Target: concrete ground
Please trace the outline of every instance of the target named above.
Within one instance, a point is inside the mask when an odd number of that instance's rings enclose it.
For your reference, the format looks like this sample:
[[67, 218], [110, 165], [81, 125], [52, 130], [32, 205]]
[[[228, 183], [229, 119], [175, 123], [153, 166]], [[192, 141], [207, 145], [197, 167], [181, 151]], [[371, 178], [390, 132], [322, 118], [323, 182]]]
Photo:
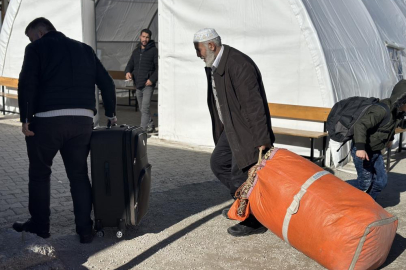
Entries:
[[[74, 217], [68, 182], [60, 155], [56, 157], [53, 167], [51, 201], [51, 237], [45, 240], [29, 233], [23, 234], [11, 230], [12, 223], [17, 220], [23, 221], [29, 217], [27, 208], [28, 200], [27, 184], [28, 180], [28, 163], [24, 138], [17, 117], [0, 117], [0, 269], [180, 269], [275, 269], [279, 270], [308, 269], [325, 269], [268, 231], [264, 234], [238, 238], [230, 236], [226, 231], [228, 227], [234, 225], [235, 221], [228, 220], [221, 216], [221, 210], [229, 206], [232, 202], [225, 187], [212, 175], [209, 165], [211, 150], [175, 143], [161, 141], [153, 137], [148, 140], [148, 150], [149, 160], [152, 165], [152, 183], [149, 211], [139, 226], [130, 228], [122, 239], [115, 238], [115, 229], [105, 229], [105, 238], [95, 238], [93, 243], [86, 245], [80, 244], [74, 229]], [[382, 269], [406, 269], [406, 217], [405, 213], [406, 205], [406, 151], [393, 156], [388, 186], [380, 197], [378, 201], [386, 210], [399, 217], [399, 228], [389, 256]], [[118, 117], [120, 123], [139, 125], [139, 112], [135, 112], [132, 107], [119, 107]], [[344, 180], [355, 179], [353, 174], [335, 170], [332, 172]], [[156, 102], [152, 111], [156, 115]], [[105, 123], [105, 118], [101, 117], [101, 123]]]

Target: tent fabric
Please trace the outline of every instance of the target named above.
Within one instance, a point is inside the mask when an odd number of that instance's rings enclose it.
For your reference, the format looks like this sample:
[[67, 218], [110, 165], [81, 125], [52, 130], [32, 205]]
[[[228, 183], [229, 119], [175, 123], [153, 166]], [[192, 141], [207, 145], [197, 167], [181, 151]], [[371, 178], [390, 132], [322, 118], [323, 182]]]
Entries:
[[[406, 33], [406, 19], [398, 5], [393, 1], [386, 1], [384, 6], [381, 1], [375, 0], [363, 0], [364, 4], [368, 10], [384, 42], [389, 45], [400, 48], [406, 48], [406, 37], [404, 33]], [[394, 63], [395, 71], [396, 72], [402, 73], [402, 69], [406, 67], [406, 55], [404, 50], [400, 49], [399, 52], [401, 67], [398, 66], [396, 62]], [[394, 56], [392, 60], [393, 61], [397, 59]], [[394, 50], [389, 47], [388, 50]], [[395, 52], [391, 51], [389, 52], [393, 54]]]
[[[215, 0], [200, 1], [194, 0], [179, 0], [175, 1], [158, 1], [159, 17], [159, 87], [159, 138], [207, 146], [213, 145], [210, 118], [206, 103], [207, 93], [207, 83], [204, 71], [204, 62], [197, 57], [192, 41], [195, 32], [205, 27], [215, 28], [224, 43], [241, 51], [253, 59], [261, 71], [268, 102], [326, 107], [334, 103], [329, 77], [320, 45], [316, 44], [317, 34], [306, 16], [301, 17], [303, 27], [307, 27], [307, 37], [303, 34], [299, 20], [292, 10], [292, 3], [300, 6], [298, 1], [256, 1], [252, 0], [224, 1], [220, 4]], [[293, 128], [300, 127], [311, 130], [321, 130], [317, 123], [273, 120], [271, 124]], [[303, 8], [297, 12], [306, 13]], [[307, 145], [302, 151], [308, 151]]]
[[394, 85], [397, 81], [396, 75], [392, 67], [387, 50], [368, 11], [361, 0], [343, 0], [339, 1], [331, 0], [320, 1], [314, 0], [302, 0], [314, 24], [324, 51], [333, 87], [333, 93], [337, 102], [338, 101], [355, 95], [368, 97], [372, 96], [382, 98], [389, 97]]
[[[0, 76], [18, 78], [22, 64], [26, 45], [29, 43], [29, 39], [25, 36], [25, 28], [32, 20], [38, 17], [45, 17], [51, 21], [57, 30], [62, 32], [67, 36], [76, 40], [83, 41], [83, 31], [89, 27], [93, 29], [92, 25], [88, 26], [83, 24], [82, 15], [83, 10], [90, 21], [94, 20], [94, 9], [89, 9], [89, 3], [95, 3], [90, 0], [73, 1], [67, 0], [60, 0], [56, 1], [52, 0], [12, 0], [9, 4], [0, 36]], [[76, 20], [68, 19], [68, 18], [80, 18]], [[61, 16], [60, 10], [63, 10], [63, 16]]]
[[[0, 76], [14, 78], [18, 78], [20, 73], [24, 57], [25, 47], [29, 44], [29, 40], [25, 33], [26, 26], [33, 20], [38, 17], [45, 17], [50, 20], [57, 30], [62, 32], [68, 37], [80, 41], [85, 42], [94, 48], [95, 44], [94, 18], [94, 1], [90, 0], [73, 1], [69, 0], [60, 0], [56, 1], [52, 0], [12, 0], [9, 4], [1, 31], [0, 36]], [[18, 111], [18, 106], [17, 100], [7, 100], [7, 109], [13, 111]], [[61, 16], [61, 10], [63, 10], [63, 16]], [[14, 93], [14, 90], [6, 90]]]
[[96, 5], [96, 21], [97, 43], [97, 48], [100, 54], [103, 65], [109, 70], [124, 70], [132, 52], [138, 44], [141, 30], [147, 28], [151, 30], [152, 34], [151, 38], [157, 41], [158, 34], [157, 9], [158, 5], [157, 0], [119, 0], [115, 1], [105, 0], [99, 0]]

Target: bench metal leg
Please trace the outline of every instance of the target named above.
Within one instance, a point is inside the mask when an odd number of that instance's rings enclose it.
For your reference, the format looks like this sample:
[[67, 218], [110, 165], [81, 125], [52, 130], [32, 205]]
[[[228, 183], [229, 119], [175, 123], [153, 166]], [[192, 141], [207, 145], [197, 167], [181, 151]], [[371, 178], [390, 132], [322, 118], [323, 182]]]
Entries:
[[4, 92], [5, 94], [4, 86], [2, 86], [2, 92], [3, 94], [2, 99], [3, 105], [2, 103], [3, 109], [2, 107], [3, 115], [5, 115], [5, 99]]
[[403, 137], [403, 132], [401, 132], [399, 136], [399, 142], [398, 153], [400, 153], [403, 149], [402, 145]]
[[323, 137], [323, 142], [322, 157], [322, 161], [321, 165], [325, 165], [326, 157], [326, 149], [327, 141], [327, 137]]
[[389, 148], [391, 147], [387, 148], [387, 159], [386, 170], [388, 173], [390, 166], [390, 160], [391, 152], [391, 148]]
[[128, 100], [129, 104], [127, 105], [131, 106], [131, 90], [128, 90]]
[[312, 138], [310, 138], [311, 144], [311, 152], [310, 159], [313, 163], [314, 157], [314, 139]]

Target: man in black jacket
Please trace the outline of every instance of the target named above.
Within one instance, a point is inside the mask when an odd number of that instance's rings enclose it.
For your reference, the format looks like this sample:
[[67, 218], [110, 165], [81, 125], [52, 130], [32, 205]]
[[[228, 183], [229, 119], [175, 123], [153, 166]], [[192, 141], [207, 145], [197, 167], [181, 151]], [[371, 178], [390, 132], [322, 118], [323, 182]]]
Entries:
[[90, 243], [93, 238], [92, 221], [90, 216], [92, 207], [92, 198], [91, 187], [88, 176], [87, 159], [90, 148], [90, 140], [93, 124], [93, 117], [96, 113], [95, 84], [100, 88], [105, 108], [105, 114], [114, 124], [117, 120], [115, 116], [116, 105], [115, 86], [111, 78], [95, 54], [91, 47], [83, 43], [70, 39], [56, 30], [50, 21], [44, 18], [37, 18], [28, 25], [25, 31], [31, 42], [26, 46], [24, 60], [19, 79], [18, 93], [19, 99], [20, 119], [22, 123], [22, 131], [26, 137], [27, 150], [29, 159], [29, 210], [31, 217], [27, 222], [15, 222], [12, 227], [19, 232], [25, 231], [34, 233], [41, 237], [46, 238], [50, 236], [50, 178], [53, 159], [59, 150], [62, 157], [70, 184], [76, 225], [76, 232], [80, 235], [80, 243]]
[[140, 107], [141, 115], [141, 122], [140, 126], [149, 133], [154, 132], [155, 128], [152, 118], [151, 119], [150, 106], [151, 100], [158, 77], [158, 51], [153, 40], [151, 38], [152, 32], [148, 29], [142, 29], [140, 36], [140, 45], [136, 47], [131, 56], [125, 69], [126, 76], [127, 80], [133, 80], [135, 88], [137, 88], [136, 93], [138, 103]]

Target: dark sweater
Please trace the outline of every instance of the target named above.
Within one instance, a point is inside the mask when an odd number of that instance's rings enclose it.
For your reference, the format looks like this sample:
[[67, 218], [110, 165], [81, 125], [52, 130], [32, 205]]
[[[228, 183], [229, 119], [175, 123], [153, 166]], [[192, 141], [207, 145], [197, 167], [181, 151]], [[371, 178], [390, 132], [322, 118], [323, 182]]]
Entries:
[[146, 46], [144, 51], [141, 50], [141, 46], [138, 46], [133, 52], [131, 56], [125, 69], [125, 73], [131, 72], [133, 78], [134, 84], [137, 88], [141, 88], [145, 87], [145, 84], [148, 79], [155, 85], [158, 79], [158, 51], [153, 40], [150, 40]]
[[32, 118], [35, 113], [61, 109], [78, 108], [91, 109], [96, 115], [95, 83], [101, 91], [105, 109], [105, 115], [109, 117], [115, 116], [116, 104], [115, 86], [113, 81], [95, 54], [91, 47], [83, 43], [68, 38], [62, 33], [55, 31], [50, 31], [41, 38], [26, 46], [24, 60], [19, 79], [18, 92], [19, 100], [20, 118], [21, 122], [31, 122]]

